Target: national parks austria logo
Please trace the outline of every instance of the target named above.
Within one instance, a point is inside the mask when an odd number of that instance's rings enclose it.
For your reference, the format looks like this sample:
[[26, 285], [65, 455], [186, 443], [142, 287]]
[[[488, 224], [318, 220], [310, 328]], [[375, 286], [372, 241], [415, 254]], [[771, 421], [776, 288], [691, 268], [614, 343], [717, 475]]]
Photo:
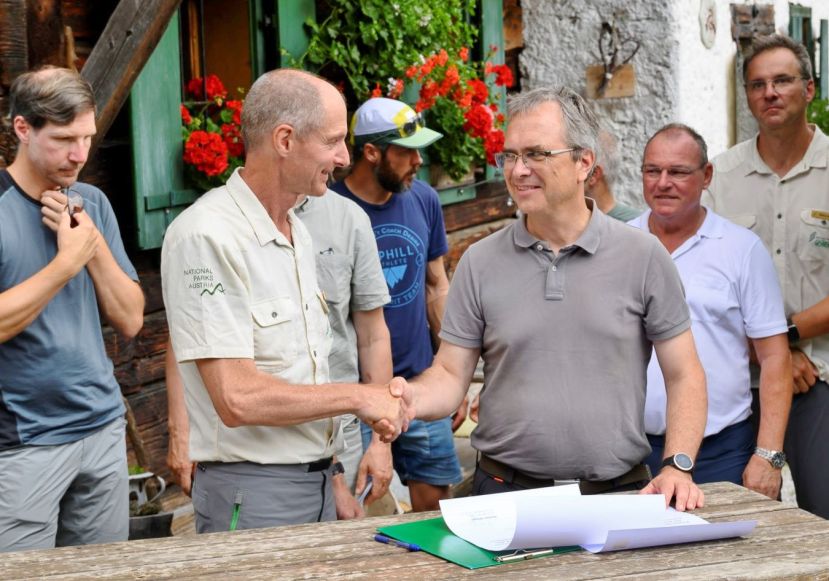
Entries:
[[391, 302], [386, 306], [392, 308], [401, 307], [413, 301], [421, 290], [424, 273], [426, 250], [422, 239], [412, 230], [403, 225], [395, 224], [387, 224], [374, 228], [381, 264], [391, 297]]

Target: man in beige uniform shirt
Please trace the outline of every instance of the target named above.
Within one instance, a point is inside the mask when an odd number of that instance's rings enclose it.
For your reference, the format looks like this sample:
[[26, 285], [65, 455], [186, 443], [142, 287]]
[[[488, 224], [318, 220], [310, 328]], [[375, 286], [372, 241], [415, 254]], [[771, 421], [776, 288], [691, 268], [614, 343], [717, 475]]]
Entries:
[[760, 237], [771, 254], [781, 283], [788, 322], [795, 392], [783, 451], [758, 448], [754, 452], [778, 467], [789, 461], [800, 507], [829, 519], [829, 496], [825, 493], [829, 478], [829, 338], [829, 151], [829, 139], [815, 126], [807, 124], [806, 110], [815, 93], [809, 56], [803, 46], [780, 34], [759, 38], [744, 59], [744, 76], [748, 105], [759, 126], [758, 136], [735, 146], [713, 160], [715, 170], [709, 193], [703, 200], [712, 210], [750, 229]]
[[331, 335], [325, 299], [318, 289], [310, 235], [292, 211], [300, 195], [322, 196], [333, 169], [348, 164], [346, 113], [343, 97], [332, 85], [308, 73], [283, 69], [265, 74], [250, 88], [242, 115], [242, 131], [247, 153], [246, 166], [235, 172], [225, 186], [209, 191], [175, 220], [166, 233], [162, 254], [163, 289], [172, 342], [184, 384], [190, 427], [190, 454], [198, 466], [191, 491], [199, 533], [336, 519], [331, 483], [332, 454], [342, 445], [342, 431], [336, 416], [352, 412], [374, 427], [388, 442], [405, 427], [404, 408], [385, 385], [327, 384]]

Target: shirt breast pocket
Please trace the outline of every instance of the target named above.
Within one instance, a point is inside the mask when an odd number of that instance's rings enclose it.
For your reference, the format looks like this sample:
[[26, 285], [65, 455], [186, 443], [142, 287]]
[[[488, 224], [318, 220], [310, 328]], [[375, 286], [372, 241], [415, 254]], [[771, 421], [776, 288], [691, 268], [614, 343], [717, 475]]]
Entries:
[[804, 209], [801, 213], [797, 243], [797, 254], [800, 259], [811, 264], [813, 270], [822, 265], [829, 264], [829, 210]]
[[316, 267], [319, 286], [324, 293], [326, 299], [329, 303], [338, 304], [349, 300], [351, 284], [352, 266], [350, 257], [339, 254], [317, 254], [316, 259]]
[[692, 318], [700, 321], [717, 323], [723, 318], [729, 309], [738, 307], [730, 286], [727, 280], [709, 276], [698, 276], [690, 280], [686, 288], [686, 298]]
[[298, 306], [290, 298], [283, 297], [269, 299], [252, 305], [251, 310], [254, 323], [254, 346], [255, 360], [257, 364], [272, 367], [287, 367], [294, 361], [298, 353], [299, 341], [297, 326], [300, 322]]

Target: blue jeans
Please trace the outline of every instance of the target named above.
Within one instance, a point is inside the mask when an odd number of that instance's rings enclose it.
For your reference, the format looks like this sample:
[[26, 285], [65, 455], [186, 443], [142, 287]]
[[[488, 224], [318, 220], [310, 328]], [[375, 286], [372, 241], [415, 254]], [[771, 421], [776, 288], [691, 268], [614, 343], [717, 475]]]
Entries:
[[[402, 483], [406, 484], [408, 480], [439, 486], [445, 486], [459, 482], [462, 478], [459, 462], [456, 454], [451, 426], [451, 419], [447, 417], [441, 420], [431, 421], [416, 420], [412, 421], [407, 432], [405, 432], [392, 443], [393, 465]], [[364, 449], [370, 443], [372, 431], [363, 423], [362, 428]]]
[[[693, 474], [694, 483], [700, 483], [727, 481], [742, 485], [742, 474], [753, 453], [755, 445], [755, 437], [750, 418], [729, 426], [718, 433], [704, 438], [697, 457]], [[653, 450], [646, 460], [654, 476], [660, 472], [664, 453], [664, 436], [649, 435], [647, 436]]]

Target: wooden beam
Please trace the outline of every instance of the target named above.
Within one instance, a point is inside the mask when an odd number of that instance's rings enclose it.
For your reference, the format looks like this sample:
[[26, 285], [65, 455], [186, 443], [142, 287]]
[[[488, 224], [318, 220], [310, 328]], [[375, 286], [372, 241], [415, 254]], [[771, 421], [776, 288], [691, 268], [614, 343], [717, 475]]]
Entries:
[[0, 0], [0, 95], [4, 94], [15, 78], [27, 70], [28, 66], [28, 55], [27, 22], [26, 18], [27, 10], [27, 0]]
[[65, 66], [65, 53], [64, 30], [60, 0], [28, 0], [27, 4], [28, 40], [28, 69], [34, 69], [46, 64]]
[[127, 97], [133, 84], [158, 43], [181, 0], [120, 0], [85, 64], [80, 74], [92, 84], [98, 109], [96, 121], [98, 133], [93, 144], [93, 150], [107, 132]]

